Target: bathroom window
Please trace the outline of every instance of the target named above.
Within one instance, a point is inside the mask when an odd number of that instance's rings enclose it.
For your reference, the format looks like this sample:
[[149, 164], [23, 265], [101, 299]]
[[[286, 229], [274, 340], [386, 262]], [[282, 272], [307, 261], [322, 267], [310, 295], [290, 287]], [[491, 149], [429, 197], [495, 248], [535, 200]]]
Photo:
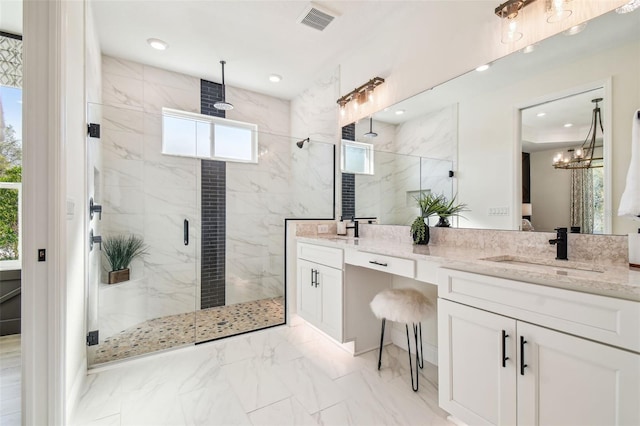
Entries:
[[257, 149], [258, 145], [257, 130], [257, 125], [253, 124], [171, 109], [163, 108], [163, 131], [162, 154], [238, 162], [257, 163]]
[[342, 172], [347, 173], [373, 175], [374, 173], [374, 152], [372, 144], [350, 141], [346, 140], [342, 140], [342, 145], [341, 168]]

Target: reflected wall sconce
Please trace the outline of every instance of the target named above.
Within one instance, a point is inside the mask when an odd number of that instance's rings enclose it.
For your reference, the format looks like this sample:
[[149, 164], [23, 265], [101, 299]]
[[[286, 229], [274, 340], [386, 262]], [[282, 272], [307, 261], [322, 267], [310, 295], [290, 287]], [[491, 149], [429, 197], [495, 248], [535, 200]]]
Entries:
[[367, 82], [345, 95], [338, 99], [337, 102], [339, 106], [341, 114], [344, 116], [347, 105], [351, 104], [354, 110], [358, 109], [359, 105], [369, 102], [373, 102], [374, 98], [374, 89], [386, 81], [379, 77], [374, 77]]
[[567, 154], [560, 152], [555, 155], [553, 159], [553, 166], [557, 169], [580, 169], [599, 168], [603, 167], [603, 156], [597, 156], [595, 149], [599, 147], [596, 145], [597, 137], [597, 131], [598, 127], [603, 134], [603, 127], [601, 117], [601, 110], [598, 103], [603, 101], [603, 98], [596, 98], [591, 101], [595, 106], [592, 113], [592, 120], [590, 129], [585, 140], [580, 147], [568, 150]]
[[[522, 26], [523, 16], [525, 7], [537, 0], [508, 0], [500, 5], [495, 9], [495, 14], [502, 19], [501, 42], [504, 44], [509, 44], [518, 41], [523, 37]], [[553, 23], [559, 22], [569, 17], [572, 13], [570, 6], [571, 0], [545, 0], [546, 22]]]

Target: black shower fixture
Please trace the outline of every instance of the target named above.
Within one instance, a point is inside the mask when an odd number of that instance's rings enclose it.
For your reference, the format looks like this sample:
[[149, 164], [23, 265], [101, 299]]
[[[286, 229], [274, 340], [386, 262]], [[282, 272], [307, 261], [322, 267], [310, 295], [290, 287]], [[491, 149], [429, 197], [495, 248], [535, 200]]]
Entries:
[[370, 117], [370, 127], [369, 132], [368, 132], [364, 134], [364, 137], [370, 138], [377, 137], [378, 135], [377, 133], [373, 132], [372, 127], [372, 117]]
[[302, 149], [305, 142], [309, 142], [310, 140], [311, 139], [307, 138], [300, 141], [296, 142], [297, 147], [301, 149]]
[[220, 101], [215, 102], [214, 107], [215, 108], [219, 110], [228, 111], [226, 110], [231, 110], [234, 108], [233, 105], [225, 100], [226, 98], [225, 91], [226, 93], [225, 86], [225, 78], [224, 67], [226, 63], [226, 61], [222, 60], [220, 62], [222, 66], [222, 100]]

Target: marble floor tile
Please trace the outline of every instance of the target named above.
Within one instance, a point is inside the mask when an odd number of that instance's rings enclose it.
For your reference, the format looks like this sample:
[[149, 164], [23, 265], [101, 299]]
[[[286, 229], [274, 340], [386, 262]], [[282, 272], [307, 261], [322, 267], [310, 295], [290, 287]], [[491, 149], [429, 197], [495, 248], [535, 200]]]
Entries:
[[377, 371], [377, 350], [354, 358], [314, 328], [294, 317], [293, 326], [282, 326], [201, 344], [192, 347], [109, 365], [90, 375], [73, 418], [73, 425], [270, 425], [423, 425], [452, 426], [446, 419], [448, 414], [438, 407], [437, 367], [426, 363], [420, 374], [420, 391], [415, 393], [411, 389], [407, 353], [392, 345], [386, 346], [381, 371]]
[[249, 413], [249, 418], [253, 426], [271, 426], [275, 425], [282, 426], [313, 426], [317, 425], [316, 420], [310, 415], [306, 411], [302, 405], [294, 398], [287, 398], [263, 408]]

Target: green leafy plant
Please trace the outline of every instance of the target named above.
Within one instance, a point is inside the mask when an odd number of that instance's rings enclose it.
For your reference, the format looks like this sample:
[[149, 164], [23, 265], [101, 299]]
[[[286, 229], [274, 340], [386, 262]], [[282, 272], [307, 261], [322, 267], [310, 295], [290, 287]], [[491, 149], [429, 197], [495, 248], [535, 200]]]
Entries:
[[438, 216], [447, 218], [453, 216], [461, 216], [460, 213], [465, 211], [469, 211], [466, 204], [462, 203], [456, 205], [456, 195], [449, 201], [447, 201], [446, 197], [442, 196], [441, 204], [438, 212]]
[[427, 226], [425, 223], [424, 217], [418, 216], [414, 221], [411, 226], [410, 230], [414, 243], [419, 244], [425, 244], [428, 242], [427, 237], [427, 233], [428, 231]]
[[146, 249], [148, 248], [144, 243], [142, 238], [134, 235], [124, 236], [126, 235], [117, 235], [104, 237], [102, 250], [110, 265], [112, 271], [126, 269], [135, 258], [147, 254]]
[[446, 202], [446, 198], [442, 195], [436, 195], [432, 193], [422, 194], [419, 198], [415, 198], [419, 205], [421, 213], [421, 217], [426, 218], [431, 216], [438, 215], [442, 208], [443, 203]]

